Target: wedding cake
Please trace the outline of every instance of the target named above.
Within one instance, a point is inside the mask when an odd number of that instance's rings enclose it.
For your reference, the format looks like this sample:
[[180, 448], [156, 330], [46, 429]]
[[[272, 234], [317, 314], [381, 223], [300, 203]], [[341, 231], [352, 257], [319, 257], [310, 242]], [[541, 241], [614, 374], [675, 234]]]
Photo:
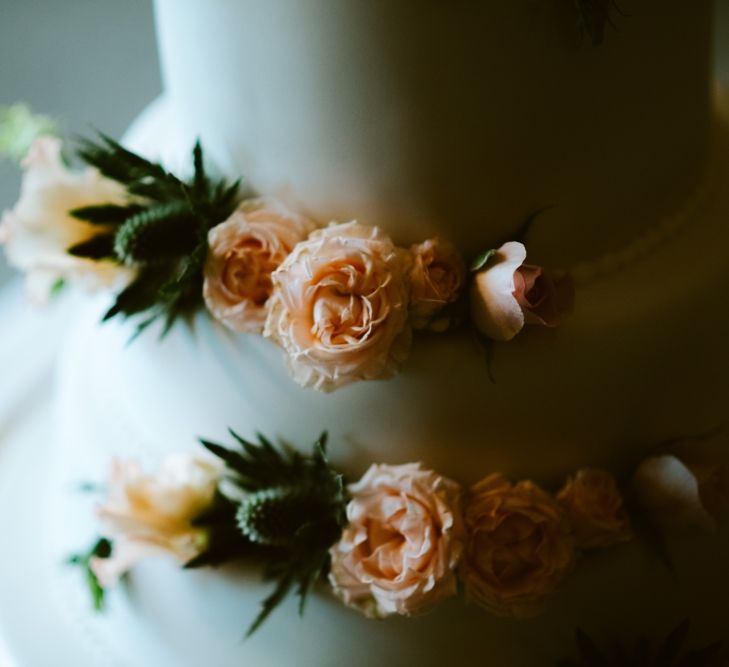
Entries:
[[[88, 644], [90, 664], [155, 665], [438, 665], [476, 659], [499, 665], [547, 665], [575, 656], [577, 627], [601, 644], [663, 633], [690, 617], [698, 644], [729, 637], [722, 601], [729, 592], [727, 532], [714, 515], [729, 450], [719, 431], [729, 398], [726, 306], [729, 199], [722, 184], [729, 171], [729, 105], [712, 81], [713, 3], [708, 0], [539, 1], [447, 0], [155, 0], [164, 93], [137, 121], [121, 143], [190, 182], [188, 200], [215, 178], [243, 179], [237, 199], [209, 229], [200, 266], [198, 312], [148, 321], [135, 338], [140, 313], [120, 297], [101, 326], [110, 294], [83, 300], [64, 349], [57, 376], [57, 433], [50, 549], [61, 558], [101, 531], [110, 541], [90, 556], [98, 586], [127, 572], [125, 585], [110, 591], [104, 613], [92, 614], [74, 571], [55, 582], [57, 602], [68, 609], [68, 632]], [[153, 556], [169, 551], [188, 566], [216, 542], [197, 522], [213, 501], [188, 497], [219, 464], [198, 442], [237, 444], [228, 427], [250, 446], [259, 432], [308, 456], [309, 444], [327, 431], [326, 466], [344, 475], [343, 518], [320, 577], [302, 618], [288, 601], [248, 638], [240, 641], [272, 585], [260, 582], [261, 567], [235, 559], [219, 568], [184, 569], [170, 558], [139, 559], [141, 540]], [[70, 203], [78, 223], [107, 233], [76, 243], [67, 263], [40, 267], [71, 282], [90, 264], [110, 264], [99, 240], [111, 235], [118, 263], [104, 282], [123, 294], [165, 264], [138, 261], [142, 251], [162, 253], [158, 238], [125, 235], [110, 219], [92, 220], [104, 206], [142, 217], [148, 200], [180, 215], [149, 176], [125, 184], [88, 144], [81, 153], [98, 171], [84, 174], [84, 196]], [[250, 503], [283, 499], [282, 485], [244, 487], [242, 465], [228, 458], [216, 495], [235, 506], [237, 526], [252, 544], [262, 530]], [[19, 205], [5, 223], [8, 255], [38, 280], [39, 272], [13, 244], [31, 207]], [[184, 550], [172, 527], [154, 522], [180, 504], [188, 509]], [[106, 499], [69, 491], [77, 481], [103, 481], [114, 458]], [[34, 147], [26, 165], [51, 172], [53, 147]], [[717, 530], [678, 536], [664, 517]], [[637, 501], [664, 518], [644, 534]], [[297, 487], [287, 502], [316, 511], [318, 504]], [[164, 228], [169, 247], [186, 243], [185, 228]], [[191, 165], [190, 150], [198, 138], [209, 170], [200, 178], [200, 153]], [[316, 453], [296, 474], [303, 478], [323, 463]], [[144, 476], [165, 460], [169, 463], [162, 480]], [[147, 533], [134, 535], [142, 513]]]

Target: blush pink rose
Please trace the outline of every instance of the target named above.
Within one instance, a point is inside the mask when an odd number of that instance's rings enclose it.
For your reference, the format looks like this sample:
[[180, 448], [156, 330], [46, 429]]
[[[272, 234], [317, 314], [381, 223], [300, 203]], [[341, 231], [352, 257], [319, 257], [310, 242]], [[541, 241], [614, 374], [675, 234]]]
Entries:
[[93, 225], [76, 219], [69, 214], [71, 210], [91, 205], [126, 203], [126, 195], [123, 187], [90, 168], [77, 172], [67, 169], [62, 158], [62, 142], [55, 137], [41, 136], [35, 140], [23, 162], [24, 172], [19, 199], [13, 209], [5, 212], [0, 223], [0, 244], [4, 245], [9, 263], [25, 273], [28, 292], [33, 301], [43, 303], [48, 299], [54, 285], [60, 281], [69, 281], [91, 290], [105, 287], [115, 289], [127, 283], [133, 274], [132, 270], [107, 260], [99, 261], [72, 256], [67, 252], [70, 247], [91, 239], [99, 233], [110, 231], [106, 226]]
[[392, 377], [408, 353], [411, 335], [408, 319], [408, 293], [409, 253], [396, 248], [388, 236], [378, 228], [350, 222], [315, 231], [306, 242], [299, 243], [273, 275], [274, 289], [263, 334], [280, 345], [286, 353], [289, 367], [295, 380], [303, 386], [330, 391], [355, 381]]
[[448, 328], [449, 321], [437, 318], [438, 313], [447, 305], [456, 301], [465, 283], [466, 275], [466, 267], [461, 255], [451, 243], [435, 238], [411, 247], [413, 262], [410, 274], [411, 289], [410, 294], [410, 312], [411, 322], [414, 329], [423, 329], [428, 328], [435, 331], [442, 331]]
[[557, 499], [562, 506], [572, 527], [577, 547], [581, 549], [603, 548], [628, 541], [633, 537], [629, 520], [623, 504], [623, 500], [613, 476], [606, 471], [597, 469], [583, 469], [569, 479], [557, 495]]
[[330, 582], [338, 596], [348, 605], [359, 609], [371, 617], [382, 617], [394, 614], [411, 615], [426, 611], [439, 601], [457, 592], [455, 571], [463, 548], [463, 535], [460, 514], [460, 487], [454, 482], [422, 468], [421, 463], [397, 466], [373, 465], [359, 482], [349, 487], [352, 499], [347, 508], [348, 524], [339, 541], [331, 550]]
[[203, 294], [207, 307], [214, 317], [234, 331], [252, 333], [261, 333], [267, 314], [267, 303], [273, 289], [272, 274], [299, 242], [305, 239], [315, 226], [310, 221], [288, 210], [280, 202], [267, 198], [244, 201], [225, 222], [211, 229], [208, 236], [209, 250], [204, 272]]
[[506, 341], [513, 339], [526, 325], [538, 325], [554, 327], [560, 323], [562, 316], [572, 308], [574, 297], [574, 287], [569, 275], [556, 276], [537, 266], [524, 264], [527, 255], [525, 246], [518, 242], [509, 242], [500, 247], [482, 269], [476, 274], [471, 292], [472, 316], [479, 331], [493, 340]]
[[97, 514], [103, 525], [103, 534], [114, 543], [111, 558], [93, 558], [90, 565], [103, 587], [112, 585], [137, 562], [149, 556], [164, 554], [170, 555], [183, 565], [207, 549], [207, 530], [193, 526], [193, 520], [211, 505], [218, 485], [220, 470], [216, 465], [185, 454], [172, 454], [163, 460], [155, 475], [146, 474], [136, 462], [116, 460], [112, 463], [108, 481], [108, 496], [97, 509]]
[[493, 613], [521, 617], [531, 616], [541, 611], [545, 598], [558, 588], [566, 574], [572, 569], [576, 557], [575, 546], [570, 527], [562, 509], [554, 498], [529, 481], [523, 481], [513, 486], [501, 474], [493, 474], [473, 486], [467, 496], [464, 512], [465, 525], [469, 540], [461, 563], [460, 574], [468, 597]]

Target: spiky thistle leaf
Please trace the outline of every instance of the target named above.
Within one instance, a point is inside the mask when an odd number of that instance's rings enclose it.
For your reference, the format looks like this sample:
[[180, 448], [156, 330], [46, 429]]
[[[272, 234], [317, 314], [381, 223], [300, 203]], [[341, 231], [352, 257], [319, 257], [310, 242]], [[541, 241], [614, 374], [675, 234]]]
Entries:
[[576, 640], [580, 656], [576, 662], [569, 661], [562, 663], [565, 667], [633, 667], [717, 667], [721, 663], [717, 661], [722, 651], [721, 641], [693, 651], [684, 651], [690, 629], [690, 621], [682, 620], [655, 649], [647, 637], [642, 636], [632, 644], [632, 648], [627, 648], [625, 644], [617, 643], [609, 650], [603, 650], [582, 630], [576, 630]]
[[326, 433], [315, 442], [310, 455], [304, 455], [287, 445], [277, 446], [260, 433], [255, 443], [230, 430], [236, 444], [233, 449], [205, 440], [200, 440], [204, 447], [226, 464], [230, 479], [245, 495], [236, 512], [236, 519], [241, 533], [252, 546], [267, 550], [264, 578], [277, 582], [271, 595], [263, 601], [260, 612], [248, 630], [248, 636], [257, 630], [264, 621], [293, 590], [299, 598], [299, 610], [303, 613], [307, 597], [315, 584], [327, 570], [329, 562], [329, 550], [339, 537], [346, 522], [347, 496], [343, 477], [332, 468], [326, 458]]
[[606, 27], [609, 25], [615, 27], [610, 14], [614, 11], [622, 15], [616, 0], [573, 0], [578, 17], [578, 26], [581, 37], [588, 37], [594, 46], [598, 46], [602, 44], [604, 40]]
[[[74, 210], [71, 215], [92, 224], [109, 224], [115, 229], [113, 247], [117, 260], [138, 268], [137, 277], [119, 296], [104, 320], [117, 316], [146, 315], [137, 328], [138, 334], [160, 318], [164, 321], [163, 336], [178, 318], [189, 315], [202, 306], [203, 267], [207, 253], [207, 236], [210, 229], [226, 219], [237, 206], [239, 184], [210, 178], [205, 169], [202, 149], [198, 141], [193, 150], [194, 173], [189, 181], [182, 180], [160, 165], [130, 151], [106, 135], [100, 134], [98, 141], [80, 140], [78, 156], [101, 173], [125, 186], [130, 203], [125, 206], [101, 204]], [[75, 254], [96, 259], [101, 251], [94, 245], [73, 248]], [[109, 240], [105, 237], [102, 251], [107, 250]]]

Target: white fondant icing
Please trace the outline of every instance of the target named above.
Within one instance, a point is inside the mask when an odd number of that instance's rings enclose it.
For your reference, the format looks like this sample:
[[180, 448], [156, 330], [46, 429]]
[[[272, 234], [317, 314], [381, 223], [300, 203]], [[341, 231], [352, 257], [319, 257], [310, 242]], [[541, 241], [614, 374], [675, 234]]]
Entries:
[[534, 257], [553, 266], [570, 264], [616, 249], [677, 208], [702, 177], [709, 134], [711, 0], [623, 0], [601, 48], [579, 44], [573, 2], [404, 0], [155, 0], [165, 87], [182, 130], [192, 136], [197, 134], [225, 172], [244, 175], [257, 190], [278, 196], [322, 221], [353, 219], [383, 226], [399, 243], [408, 244], [437, 233], [455, 242], [472, 256], [515, 230], [534, 211], [550, 205], [528, 239]]

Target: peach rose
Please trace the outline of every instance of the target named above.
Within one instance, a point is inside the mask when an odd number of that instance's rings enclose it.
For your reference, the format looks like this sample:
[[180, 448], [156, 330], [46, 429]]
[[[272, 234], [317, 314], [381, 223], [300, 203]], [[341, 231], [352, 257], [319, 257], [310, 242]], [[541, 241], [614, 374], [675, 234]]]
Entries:
[[410, 293], [410, 312], [411, 322], [414, 329], [422, 329], [429, 328], [435, 331], [442, 331], [448, 328], [449, 322], [436, 316], [446, 305], [456, 301], [465, 282], [466, 268], [462, 257], [451, 243], [435, 238], [411, 247], [413, 263], [410, 273], [411, 288]]
[[461, 563], [460, 573], [468, 597], [492, 612], [502, 615], [529, 616], [539, 612], [546, 597], [556, 589], [575, 563], [575, 547], [569, 524], [561, 508], [554, 498], [529, 481], [523, 481], [513, 486], [501, 474], [493, 474], [472, 487], [467, 498], [464, 514], [469, 541]]
[[382, 617], [393, 614], [411, 615], [425, 611], [442, 599], [456, 593], [456, 577], [454, 572], [463, 548], [462, 524], [459, 512], [460, 488], [456, 483], [422, 468], [421, 463], [397, 466], [372, 465], [359, 482], [349, 487], [352, 499], [347, 508], [348, 524], [339, 541], [331, 550], [330, 581], [336, 593], [348, 605], [359, 609], [371, 617]]
[[93, 558], [90, 565], [103, 587], [112, 585], [139, 560], [153, 555], [168, 554], [184, 564], [204, 551], [207, 546], [207, 530], [192, 526], [192, 521], [211, 505], [217, 488], [220, 472], [216, 465], [185, 454], [174, 454], [165, 458], [155, 476], [146, 474], [136, 462], [115, 460], [112, 464], [108, 481], [108, 495], [104, 503], [97, 508], [97, 514], [105, 528], [104, 533], [113, 543], [112, 555], [109, 559]]
[[577, 547], [581, 549], [602, 548], [630, 540], [632, 536], [629, 520], [623, 505], [623, 500], [613, 476], [606, 471], [595, 469], [582, 469], [575, 476], [568, 479], [565, 485], [557, 495], [557, 499], [562, 506], [572, 527]]
[[282, 346], [287, 354], [288, 364], [295, 380], [303, 386], [330, 391], [357, 380], [373, 380], [392, 376], [407, 355], [411, 336], [408, 320], [408, 286], [409, 253], [396, 248], [388, 236], [378, 228], [350, 222], [315, 231], [308, 240], [299, 244], [273, 275], [274, 290], [263, 334]]
[[562, 315], [571, 309], [574, 298], [574, 287], [569, 275], [556, 276], [537, 266], [524, 264], [527, 255], [525, 246], [518, 242], [508, 242], [496, 251], [476, 274], [471, 292], [471, 305], [473, 319], [480, 332], [494, 340], [507, 341], [512, 339], [527, 325], [558, 326]]
[[67, 251], [70, 247], [90, 239], [107, 228], [74, 219], [68, 212], [74, 209], [97, 204], [125, 204], [125, 191], [121, 185], [100, 175], [94, 168], [75, 173], [67, 169], [61, 158], [61, 141], [55, 137], [43, 136], [35, 140], [23, 162], [24, 172], [19, 200], [13, 209], [4, 213], [0, 226], [0, 243], [5, 245], [8, 262], [25, 273], [29, 293], [35, 302], [45, 302], [58, 280], [70, 280], [88, 288], [117, 287], [129, 280], [132, 272], [112, 261], [98, 261], [71, 256]]
[[642, 506], [660, 526], [666, 529], [698, 528], [703, 529], [712, 529], [716, 524], [711, 512], [721, 506], [716, 504], [719, 499], [726, 499], [722, 481], [721, 466], [712, 469], [702, 465], [695, 471], [675, 455], [664, 455], [645, 459], [636, 470], [633, 480], [635, 491]]
[[310, 221], [289, 211], [281, 203], [269, 198], [245, 200], [226, 221], [210, 230], [208, 238], [209, 250], [205, 268], [203, 293], [206, 305], [213, 316], [235, 332], [261, 333], [267, 314], [267, 303], [273, 288], [271, 276], [296, 245], [307, 237], [315, 227]]

